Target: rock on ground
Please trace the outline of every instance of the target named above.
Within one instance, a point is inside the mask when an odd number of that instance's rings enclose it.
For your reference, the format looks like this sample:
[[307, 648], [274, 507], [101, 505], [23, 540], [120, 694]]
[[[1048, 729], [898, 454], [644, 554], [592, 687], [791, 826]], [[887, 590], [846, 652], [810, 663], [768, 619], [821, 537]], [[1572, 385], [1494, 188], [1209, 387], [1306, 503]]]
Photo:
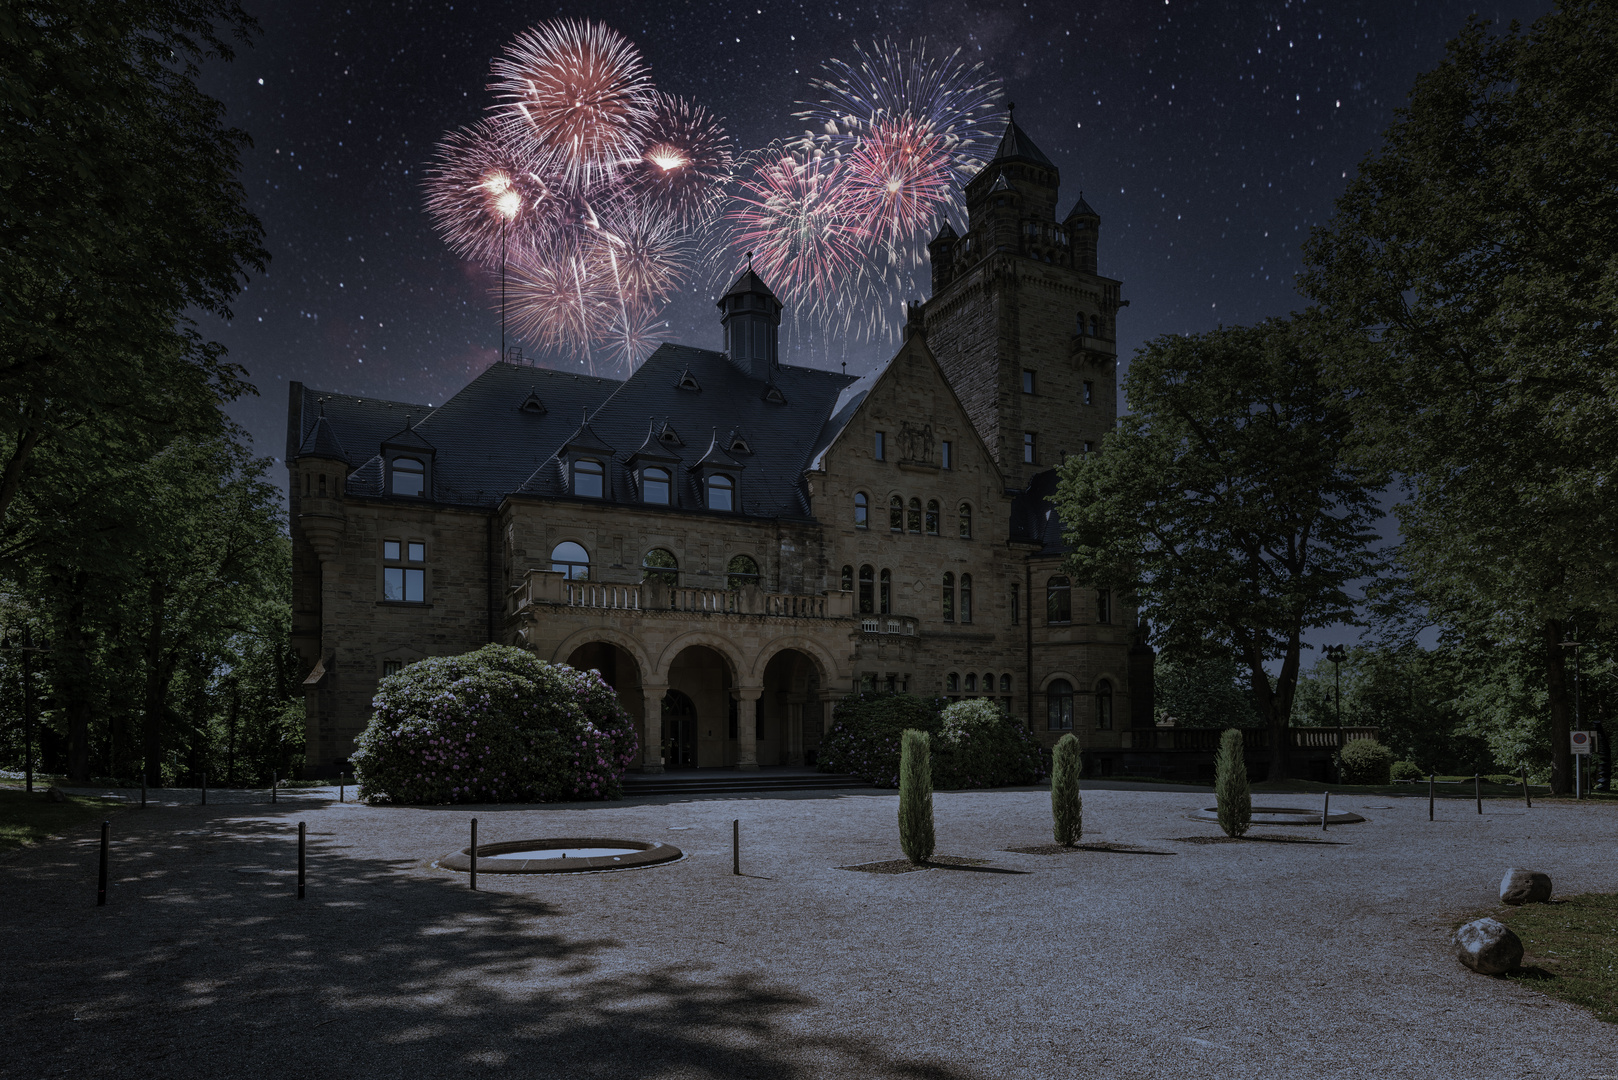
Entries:
[[1515, 868], [1509, 868], [1502, 879], [1499, 894], [1500, 901], [1504, 904], [1515, 906], [1531, 903], [1547, 902], [1552, 896], [1552, 881], [1546, 873]]
[[1468, 967], [1482, 974], [1495, 975], [1516, 969], [1521, 963], [1524, 951], [1521, 941], [1506, 925], [1492, 918], [1485, 917], [1466, 924], [1457, 929], [1454, 939], [1459, 960]]

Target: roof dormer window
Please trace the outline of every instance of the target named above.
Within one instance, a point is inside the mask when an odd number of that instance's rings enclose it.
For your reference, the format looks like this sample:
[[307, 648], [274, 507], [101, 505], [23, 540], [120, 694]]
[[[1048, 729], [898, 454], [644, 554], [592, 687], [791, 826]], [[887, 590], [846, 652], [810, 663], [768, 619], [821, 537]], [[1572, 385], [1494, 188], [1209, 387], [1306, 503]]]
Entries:
[[547, 410], [542, 401], [538, 396], [536, 391], [531, 390], [519, 407], [519, 411], [533, 415], [546, 415]]
[[406, 457], [399, 457], [392, 460], [390, 491], [395, 495], [418, 498], [425, 495], [426, 481], [424, 464], [418, 459]]
[[688, 368], [683, 370], [676, 384], [677, 389], [696, 392], [700, 392], [701, 388], [697, 380]]
[[647, 504], [669, 505], [671, 501], [671, 484], [669, 471], [661, 467], [647, 466], [641, 470], [641, 483], [642, 501]]
[[729, 452], [736, 453], [751, 454], [752, 451], [744, 436], [738, 432], [733, 432], [730, 437], [728, 448]]
[[735, 480], [726, 474], [716, 473], [709, 476], [706, 483], [707, 507], [711, 510], [730, 512], [735, 510]]
[[675, 446], [682, 446], [685, 444], [671, 424], [665, 423], [658, 435], [658, 440], [664, 443]]
[[580, 458], [572, 464], [572, 493], [577, 496], [591, 498], [602, 498], [604, 494], [605, 471], [602, 462], [589, 458]]

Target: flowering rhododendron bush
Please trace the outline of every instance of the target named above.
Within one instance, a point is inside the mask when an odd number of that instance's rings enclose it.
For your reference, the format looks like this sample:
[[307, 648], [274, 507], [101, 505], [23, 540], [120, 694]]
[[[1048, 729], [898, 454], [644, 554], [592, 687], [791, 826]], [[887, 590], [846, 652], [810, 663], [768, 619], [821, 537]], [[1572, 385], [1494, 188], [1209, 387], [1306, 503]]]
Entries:
[[352, 759], [362, 798], [370, 802], [423, 804], [556, 801], [621, 797], [621, 777], [638, 752], [633, 720], [598, 673], [549, 664], [520, 648], [490, 645], [460, 656], [426, 659], [382, 680], [372, 704], [375, 711]]
[[1008, 716], [989, 699], [949, 703], [942, 699], [925, 699], [909, 694], [863, 694], [846, 698], [836, 706], [830, 731], [823, 737], [816, 762], [822, 771], [857, 775], [881, 787], [898, 787], [901, 737], [904, 730], [913, 729], [929, 733], [931, 773], [935, 789], [957, 789], [1038, 783], [1048, 773], [1044, 752], [1024, 723]]

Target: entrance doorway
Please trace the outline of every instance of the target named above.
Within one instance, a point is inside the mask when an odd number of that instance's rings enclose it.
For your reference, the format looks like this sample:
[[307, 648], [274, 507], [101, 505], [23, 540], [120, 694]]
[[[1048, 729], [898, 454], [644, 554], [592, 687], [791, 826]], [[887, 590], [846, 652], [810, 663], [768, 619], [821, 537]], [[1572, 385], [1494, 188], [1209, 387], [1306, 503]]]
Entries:
[[688, 696], [678, 690], [669, 690], [662, 699], [662, 735], [664, 768], [693, 768], [697, 766], [697, 719], [695, 707]]

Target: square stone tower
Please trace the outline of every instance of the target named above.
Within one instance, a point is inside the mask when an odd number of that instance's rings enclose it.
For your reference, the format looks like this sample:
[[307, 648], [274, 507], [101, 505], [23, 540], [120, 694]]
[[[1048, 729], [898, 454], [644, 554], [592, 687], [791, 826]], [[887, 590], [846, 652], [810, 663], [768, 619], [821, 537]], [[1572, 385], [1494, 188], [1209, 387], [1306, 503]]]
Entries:
[[1011, 487], [1025, 489], [1033, 475], [1059, 465], [1066, 455], [1095, 451], [1116, 420], [1116, 324], [1121, 282], [1097, 274], [1099, 216], [1081, 196], [1061, 221], [1057, 221], [1059, 171], [1011, 119], [993, 160], [966, 184], [967, 232], [959, 236], [947, 222], [930, 244], [933, 296], [910, 317], [919, 320], [930, 346]]

